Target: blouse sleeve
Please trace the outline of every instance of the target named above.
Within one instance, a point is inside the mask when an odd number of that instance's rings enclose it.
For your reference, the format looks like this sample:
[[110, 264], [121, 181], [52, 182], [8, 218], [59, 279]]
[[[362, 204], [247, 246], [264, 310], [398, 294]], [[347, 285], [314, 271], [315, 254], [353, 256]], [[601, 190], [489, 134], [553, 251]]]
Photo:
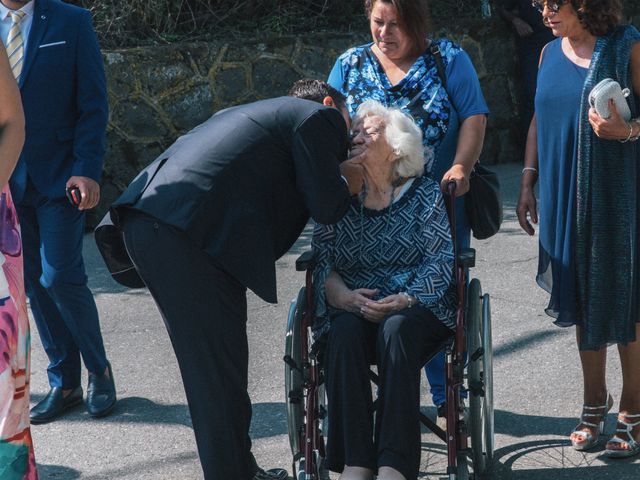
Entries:
[[324, 284], [333, 267], [333, 253], [335, 237], [335, 225], [327, 225], [316, 223], [312, 239], [312, 249], [314, 253], [316, 264], [313, 275], [315, 300], [316, 311], [315, 312], [315, 317], [325, 317], [327, 313], [326, 297]]
[[471, 116], [479, 114], [488, 114], [489, 110], [483, 95], [478, 77], [475, 69], [468, 55], [464, 50], [460, 50], [447, 64], [446, 73], [447, 81], [446, 88], [455, 109], [458, 112], [461, 122]]
[[327, 80], [327, 83], [332, 87], [344, 94], [344, 75], [342, 57], [341, 55], [336, 61], [331, 71]]
[[429, 308], [439, 303], [445, 295], [452, 284], [454, 263], [454, 250], [448, 218], [442, 195], [438, 190], [436, 200], [431, 211], [426, 211], [427, 218], [422, 219], [421, 225], [425, 248], [425, 252], [422, 263], [417, 266], [411, 280], [407, 285], [406, 292], [418, 299], [419, 303]]

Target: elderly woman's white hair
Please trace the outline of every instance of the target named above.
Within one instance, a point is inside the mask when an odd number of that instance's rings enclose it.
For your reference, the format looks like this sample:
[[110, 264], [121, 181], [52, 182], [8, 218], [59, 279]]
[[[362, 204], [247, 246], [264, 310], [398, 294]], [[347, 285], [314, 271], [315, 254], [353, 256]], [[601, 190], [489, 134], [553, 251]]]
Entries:
[[422, 176], [424, 169], [424, 151], [422, 143], [422, 132], [411, 117], [395, 107], [386, 107], [376, 100], [367, 100], [358, 107], [353, 121], [353, 125], [366, 117], [374, 116], [382, 119], [385, 126], [385, 136], [397, 159], [394, 165], [394, 172], [397, 177], [406, 177]]

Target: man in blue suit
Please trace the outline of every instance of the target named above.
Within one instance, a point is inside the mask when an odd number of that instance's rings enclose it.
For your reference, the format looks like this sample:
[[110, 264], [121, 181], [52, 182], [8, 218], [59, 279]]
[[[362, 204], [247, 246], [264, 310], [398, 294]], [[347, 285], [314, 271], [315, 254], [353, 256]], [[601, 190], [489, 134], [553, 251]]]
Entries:
[[[113, 377], [105, 352], [95, 303], [88, 286], [82, 256], [85, 210], [95, 207], [99, 199], [99, 184], [105, 151], [108, 110], [105, 78], [102, 59], [89, 12], [57, 0], [0, 0], [0, 33], [7, 48], [13, 72], [20, 87], [26, 120], [26, 140], [22, 155], [10, 180], [10, 187], [16, 203], [22, 229], [27, 294], [38, 330], [49, 359], [48, 376], [51, 390], [31, 411], [31, 422], [42, 423], [53, 420], [67, 409], [83, 401], [80, 355], [89, 373], [86, 407], [91, 416], [105, 416], [115, 407], [116, 399]], [[81, 198], [77, 207], [66, 200], [65, 189], [79, 188]]]

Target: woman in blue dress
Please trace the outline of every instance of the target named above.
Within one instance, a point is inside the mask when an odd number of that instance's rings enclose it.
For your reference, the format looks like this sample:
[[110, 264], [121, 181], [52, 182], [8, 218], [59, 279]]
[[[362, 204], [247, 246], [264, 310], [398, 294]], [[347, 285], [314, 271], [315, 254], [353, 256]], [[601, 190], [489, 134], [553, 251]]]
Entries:
[[[372, 42], [348, 50], [338, 57], [327, 82], [347, 97], [347, 106], [351, 117], [365, 100], [374, 99], [386, 106], [394, 106], [411, 115], [423, 132], [425, 174], [440, 183], [455, 181], [457, 185], [456, 194], [462, 196], [468, 189], [469, 175], [482, 150], [488, 108], [484, 100], [476, 72], [466, 52], [448, 39], [428, 40], [428, 5], [426, 0], [364, 0], [365, 10], [370, 22]], [[444, 420], [444, 353], [433, 359], [426, 368], [434, 403], [438, 408], [439, 423]], [[470, 230], [462, 197], [457, 201], [457, 235], [458, 247], [468, 247], [470, 243]], [[441, 60], [441, 72], [438, 63], [438, 56]]]
[[[539, 176], [540, 212], [540, 252], [537, 282], [551, 294], [546, 311], [559, 326], [575, 325], [584, 380], [584, 404], [580, 422], [569, 438], [575, 450], [587, 450], [597, 445], [602, 435], [605, 417], [615, 402], [607, 390], [605, 375], [607, 344], [617, 343], [621, 360], [623, 381], [616, 434], [607, 443], [606, 454], [612, 457], [626, 457], [640, 453], [640, 332], [638, 301], [638, 240], [640, 185], [638, 165], [640, 161], [640, 124], [638, 104], [640, 93], [640, 34], [633, 26], [619, 27], [621, 8], [620, 0], [540, 0], [537, 4], [547, 25], [558, 38], [546, 46], [541, 55], [534, 115], [529, 132], [517, 211], [520, 226], [530, 235], [534, 234], [532, 223], [538, 223], [537, 206], [533, 188]], [[628, 99], [633, 114], [631, 121], [624, 121], [615, 110], [608, 119], [601, 118], [589, 105], [588, 96], [593, 87], [604, 78], [613, 78], [634, 92]]]

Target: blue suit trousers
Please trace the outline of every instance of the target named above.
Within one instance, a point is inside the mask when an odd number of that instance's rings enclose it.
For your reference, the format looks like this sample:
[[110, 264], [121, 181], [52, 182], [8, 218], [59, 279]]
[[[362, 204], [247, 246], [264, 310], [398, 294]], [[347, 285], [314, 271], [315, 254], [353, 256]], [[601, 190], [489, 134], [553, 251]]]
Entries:
[[75, 388], [80, 384], [81, 376], [80, 354], [89, 372], [101, 374], [108, 367], [96, 305], [91, 292], [88, 288], [82, 253], [85, 214], [69, 204], [65, 197], [53, 199], [41, 195], [29, 181], [22, 202], [16, 205], [21, 226], [24, 257], [24, 267], [26, 292], [41, 340], [49, 359], [48, 377], [51, 387]]

